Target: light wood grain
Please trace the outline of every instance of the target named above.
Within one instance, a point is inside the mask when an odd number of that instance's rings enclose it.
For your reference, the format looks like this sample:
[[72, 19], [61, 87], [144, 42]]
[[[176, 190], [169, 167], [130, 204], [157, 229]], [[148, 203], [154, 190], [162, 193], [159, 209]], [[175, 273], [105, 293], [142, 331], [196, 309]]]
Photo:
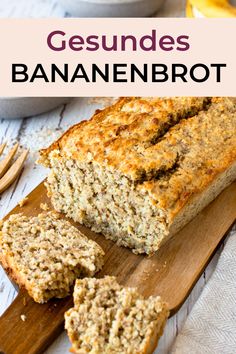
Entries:
[[[106, 274], [117, 276], [119, 282], [126, 286], [135, 286], [144, 296], [159, 295], [168, 303], [172, 316], [179, 309], [187, 297], [225, 235], [236, 219], [236, 182], [229, 187], [212, 203], [182, 230], [163, 246], [159, 252], [152, 257], [138, 256], [133, 254], [130, 250], [118, 246], [111, 241], [106, 240], [102, 235], [95, 234], [83, 226], [76, 224], [79, 229], [90, 238], [99, 243], [105, 252], [105, 264], [98, 276], [102, 277]], [[0, 319], [0, 352], [7, 354], [21, 354], [26, 353], [30, 354], [41, 353], [56, 337], [63, 328], [63, 312], [71, 306], [71, 298], [63, 300], [53, 300], [44, 305], [38, 305], [31, 300], [24, 290], [21, 290], [15, 301]], [[9, 214], [22, 212], [26, 215], [35, 215], [43, 211], [39, 209], [41, 203], [50, 203], [46, 195], [46, 190], [42, 182], [29, 196], [29, 200], [23, 208], [18, 206]], [[23, 324], [20, 318], [23, 313], [27, 319]], [[14, 333], [14, 346], [11, 338], [8, 333]]]
[[[5, 165], [5, 169], [2, 170], [2, 175], [0, 172], [0, 193], [1, 193], [7, 189], [16, 179], [20, 173], [23, 167], [25, 161], [27, 157], [29, 152], [28, 150], [24, 150], [17, 159], [11, 166], [7, 165], [7, 167]], [[7, 168], [8, 168], [9, 166], [9, 168], [7, 172], [6, 169]]]

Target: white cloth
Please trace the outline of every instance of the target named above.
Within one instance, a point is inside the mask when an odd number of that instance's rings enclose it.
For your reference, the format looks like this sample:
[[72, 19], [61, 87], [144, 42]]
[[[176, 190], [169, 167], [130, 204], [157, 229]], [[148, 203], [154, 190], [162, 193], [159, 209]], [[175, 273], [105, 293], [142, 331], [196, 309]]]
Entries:
[[174, 354], [236, 354], [236, 227], [232, 231], [218, 262], [216, 269], [204, 289], [201, 295], [194, 306], [182, 330], [177, 338], [171, 353]]

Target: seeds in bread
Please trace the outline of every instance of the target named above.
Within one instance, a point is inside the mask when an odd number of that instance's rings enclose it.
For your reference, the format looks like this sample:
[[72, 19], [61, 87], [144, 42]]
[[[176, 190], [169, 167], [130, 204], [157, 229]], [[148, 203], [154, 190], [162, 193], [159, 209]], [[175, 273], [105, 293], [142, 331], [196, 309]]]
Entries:
[[79, 230], [68, 222], [62, 219], [54, 212], [47, 212], [34, 217], [28, 217], [21, 214], [11, 215], [8, 220], [4, 221], [0, 227], [0, 260], [3, 266], [20, 286], [24, 286], [36, 302], [43, 303], [54, 297], [61, 298], [69, 294], [76, 279], [81, 276], [92, 276], [102, 268], [104, 252], [95, 242], [82, 235]]
[[166, 304], [158, 297], [152, 297], [145, 299], [133, 288], [125, 288], [119, 285], [114, 277], [108, 276], [102, 279], [86, 278], [81, 280], [77, 280], [74, 291], [74, 307], [65, 313], [65, 318], [66, 322], [65, 326], [72, 344], [72, 352], [76, 353], [111, 354], [145, 354], [153, 352], [161, 335], [169, 313]]
[[188, 222], [236, 178], [236, 108], [235, 99], [223, 98], [183, 98], [161, 99], [153, 98], [123, 98], [112, 106], [94, 115], [91, 120], [82, 122], [72, 128], [59, 140], [46, 150], [41, 151], [41, 163], [52, 169], [47, 181], [47, 189], [55, 209], [111, 239], [121, 245], [132, 248], [134, 252], [152, 254], [175, 233]]

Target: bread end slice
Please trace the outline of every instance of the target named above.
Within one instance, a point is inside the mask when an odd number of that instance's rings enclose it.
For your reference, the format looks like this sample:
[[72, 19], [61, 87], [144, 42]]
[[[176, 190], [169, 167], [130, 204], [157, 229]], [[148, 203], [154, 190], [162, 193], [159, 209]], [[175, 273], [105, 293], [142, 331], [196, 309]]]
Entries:
[[30, 217], [19, 214], [11, 215], [8, 220], [1, 223], [0, 230], [0, 260], [4, 268], [12, 279], [21, 287], [27, 288], [26, 289], [36, 302], [43, 303], [54, 297], [63, 298], [69, 294], [76, 279], [81, 276], [92, 276], [103, 267], [104, 252], [95, 242], [82, 235], [79, 230], [68, 222], [60, 218], [59, 215], [53, 212], [47, 212], [34, 217]]
[[75, 353], [103, 353], [110, 354], [115, 353], [126, 354], [151, 354], [155, 349], [162, 334], [169, 312], [167, 304], [162, 301], [160, 297], [152, 297], [145, 299], [139, 294], [135, 288], [125, 288], [118, 284], [115, 278], [108, 276], [102, 279], [88, 278], [77, 280], [74, 291], [74, 307], [65, 313], [65, 327], [68, 333], [72, 346], [71, 351]]

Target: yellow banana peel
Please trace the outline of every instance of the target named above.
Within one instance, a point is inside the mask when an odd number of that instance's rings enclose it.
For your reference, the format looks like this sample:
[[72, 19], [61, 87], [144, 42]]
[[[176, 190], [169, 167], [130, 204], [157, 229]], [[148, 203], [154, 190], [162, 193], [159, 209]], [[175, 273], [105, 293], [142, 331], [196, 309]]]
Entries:
[[192, 6], [189, 1], [190, 0], [187, 0], [186, 3], [186, 17], [190, 18], [194, 18], [194, 16]]
[[236, 8], [230, 4], [229, 0], [189, 0], [187, 1], [186, 10], [186, 16], [189, 17], [195, 17], [195, 13], [194, 15], [195, 9], [202, 17], [219, 18], [223, 18], [236, 17]]

